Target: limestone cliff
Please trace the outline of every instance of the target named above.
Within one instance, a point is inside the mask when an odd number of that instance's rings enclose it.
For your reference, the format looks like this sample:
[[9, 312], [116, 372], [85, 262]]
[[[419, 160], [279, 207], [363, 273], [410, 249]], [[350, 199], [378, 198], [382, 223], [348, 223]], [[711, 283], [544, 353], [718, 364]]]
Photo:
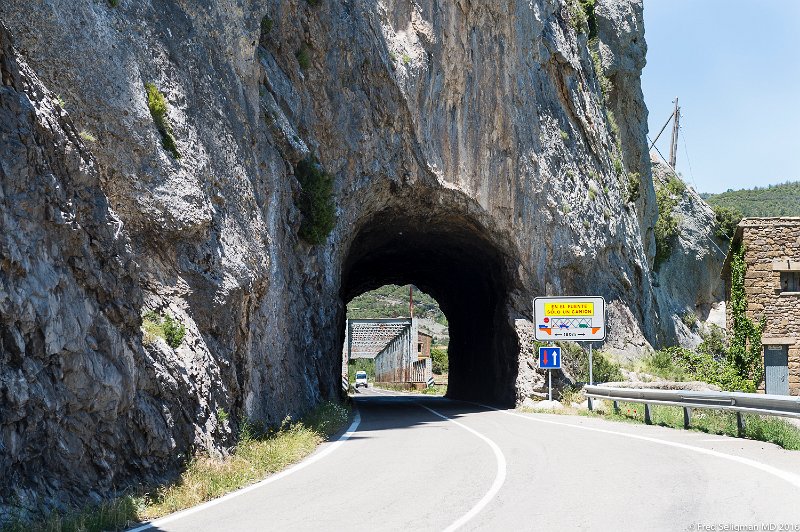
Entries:
[[[682, 190], [675, 197], [671, 215], [675, 217], [677, 229], [668, 258], [659, 267], [655, 277], [655, 291], [659, 309], [662, 343], [669, 345], [681, 345], [688, 348], [695, 348], [702, 340], [702, 336], [712, 324], [725, 330], [725, 289], [721, 273], [727, 251], [728, 243], [715, 235], [714, 230], [717, 223], [712, 209], [690, 185], [684, 184]], [[664, 188], [670, 179], [681, 179], [663, 162], [654, 158], [652, 168], [657, 187]]]
[[[640, 0], [600, 0], [588, 18], [576, 1], [538, 0], [517, 3], [389, 0], [378, 2], [204, 0], [107, 3], [99, 0], [7, 0], [1, 4], [3, 65], [0, 269], [0, 442], [3, 449], [0, 504], [33, 505], [38, 492], [51, 503], [86, 500], [178, 465], [181, 454], [199, 449], [223, 453], [242, 416], [274, 422], [338, 395], [345, 300], [384, 283], [413, 283], [438, 299], [450, 322], [451, 396], [513, 403], [529, 394], [539, 379], [529, 363], [525, 320], [531, 320], [531, 298], [546, 294], [601, 294], [609, 301], [610, 350], [641, 349], [658, 340], [660, 328], [651, 284], [653, 187], [645, 150], [646, 116], [639, 81], [645, 50]], [[302, 190], [296, 170], [312, 156], [334, 179], [335, 227], [320, 245], [300, 239]], [[178, 348], [142, 337], [142, 315], [149, 311], [175, 316], [188, 331]], [[163, 93], [178, 158], [165, 148], [147, 103], [146, 83]]]

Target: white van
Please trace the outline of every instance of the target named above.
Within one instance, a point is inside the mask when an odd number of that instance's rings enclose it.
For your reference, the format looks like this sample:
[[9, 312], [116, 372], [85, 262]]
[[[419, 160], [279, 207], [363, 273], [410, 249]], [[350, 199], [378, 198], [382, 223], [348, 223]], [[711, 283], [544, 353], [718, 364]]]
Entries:
[[368, 387], [367, 373], [364, 371], [357, 371], [355, 378], [355, 388], [358, 388], [359, 386]]

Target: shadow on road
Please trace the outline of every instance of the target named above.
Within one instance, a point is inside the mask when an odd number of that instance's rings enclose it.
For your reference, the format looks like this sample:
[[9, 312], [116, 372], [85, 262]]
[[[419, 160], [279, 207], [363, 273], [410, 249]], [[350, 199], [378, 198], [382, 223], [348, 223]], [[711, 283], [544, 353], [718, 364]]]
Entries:
[[414, 427], [444, 421], [422, 406], [428, 407], [450, 418], [457, 419], [466, 414], [490, 411], [486, 407], [473, 403], [453, 400], [438, 396], [433, 396], [386, 392], [376, 392], [370, 391], [353, 397], [354, 406], [361, 413], [361, 422], [356, 432], [350, 439], [359, 438], [359, 434], [375, 431]]

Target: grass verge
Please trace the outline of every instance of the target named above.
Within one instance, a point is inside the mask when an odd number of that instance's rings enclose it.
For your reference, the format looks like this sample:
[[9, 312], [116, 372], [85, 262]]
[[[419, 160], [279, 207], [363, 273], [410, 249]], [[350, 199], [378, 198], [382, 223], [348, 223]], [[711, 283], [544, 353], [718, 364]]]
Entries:
[[373, 383], [372, 386], [376, 388], [385, 390], [392, 391], [416, 394], [437, 395], [444, 395], [447, 391], [447, 385], [436, 385], [419, 390], [407, 387], [406, 385], [394, 383], [385, 383]]
[[[788, 450], [800, 450], [800, 429], [785, 420], [774, 417], [745, 414], [745, 439], [749, 439], [772, 443]], [[547, 411], [524, 408], [523, 412], [538, 413], [552, 413], [564, 415], [581, 415], [589, 417], [598, 417], [614, 421], [633, 423], [644, 423], [644, 404], [619, 402], [619, 413], [614, 413], [610, 402], [604, 401], [605, 407], [591, 411], [568, 407], [555, 411]], [[711, 434], [737, 437], [736, 413], [711, 410], [693, 409], [690, 430]], [[651, 405], [651, 419], [653, 424], [670, 428], [683, 429], [683, 412], [681, 407], [658, 405]]]
[[19, 519], [5, 525], [2, 530], [12, 532], [54, 532], [58, 531], [83, 532], [118, 530], [126, 528], [137, 522], [154, 519], [207, 501], [256, 482], [301, 460], [315, 450], [318, 445], [337, 432], [347, 421], [350, 411], [343, 405], [328, 402], [323, 404], [299, 421], [293, 422], [288, 416], [279, 428], [262, 428], [247, 422], [243, 423], [235, 451], [223, 460], [200, 455], [190, 461], [181, 475], [173, 482], [133, 494], [124, 495], [96, 506], [65, 513], [53, 513], [35, 523], [24, 522]]

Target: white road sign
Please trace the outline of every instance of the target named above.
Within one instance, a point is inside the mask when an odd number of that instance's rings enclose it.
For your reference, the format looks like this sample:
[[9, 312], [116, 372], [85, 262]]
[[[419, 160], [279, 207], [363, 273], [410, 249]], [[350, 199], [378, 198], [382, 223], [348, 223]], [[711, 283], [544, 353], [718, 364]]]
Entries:
[[605, 309], [605, 302], [602, 297], [592, 296], [575, 296], [573, 297], [538, 297], [533, 300], [534, 312], [535, 339], [539, 341], [553, 341], [557, 340], [580, 341], [603, 341], [606, 336]]

